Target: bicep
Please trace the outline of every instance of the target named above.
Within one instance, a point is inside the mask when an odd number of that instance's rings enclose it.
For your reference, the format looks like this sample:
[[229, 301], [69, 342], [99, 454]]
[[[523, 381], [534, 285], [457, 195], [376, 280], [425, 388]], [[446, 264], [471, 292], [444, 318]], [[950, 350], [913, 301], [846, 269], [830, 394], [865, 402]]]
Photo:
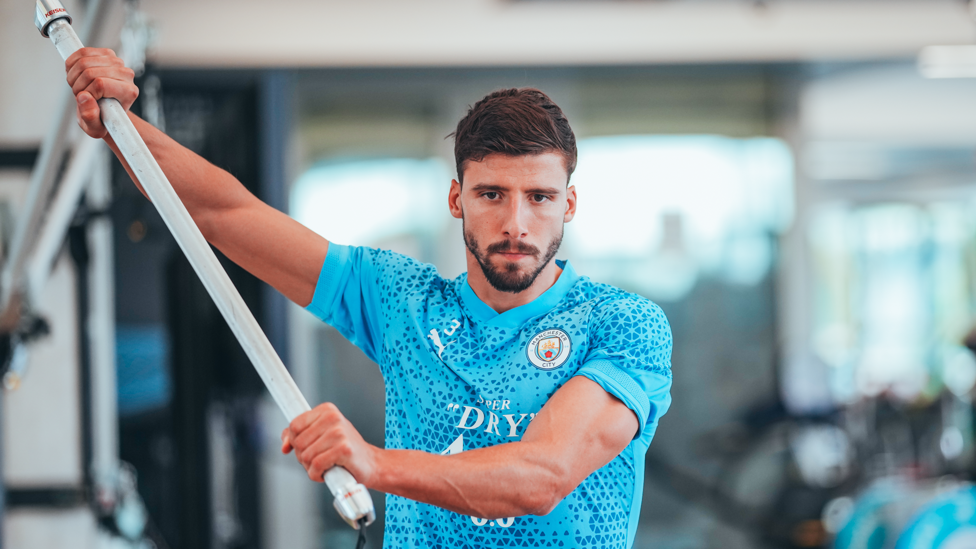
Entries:
[[522, 439], [522, 443], [533, 446], [552, 457], [565, 480], [564, 490], [567, 494], [592, 473], [612, 460], [630, 444], [639, 428], [639, 421], [634, 412], [625, 404], [588, 378], [577, 375], [564, 384], [550, 399], [530, 424]]
[[282, 212], [262, 202], [249, 193], [230, 206], [212, 211], [207, 222], [207, 239], [230, 259], [252, 274], [270, 285], [300, 306], [307, 306], [311, 301], [328, 248], [328, 241]]

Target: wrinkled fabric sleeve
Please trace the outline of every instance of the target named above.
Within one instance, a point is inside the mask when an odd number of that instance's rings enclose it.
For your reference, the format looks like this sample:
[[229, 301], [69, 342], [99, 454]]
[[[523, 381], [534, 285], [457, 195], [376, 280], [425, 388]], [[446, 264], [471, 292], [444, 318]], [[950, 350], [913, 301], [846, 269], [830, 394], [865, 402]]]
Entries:
[[672, 382], [671, 366], [672, 336], [668, 320], [659, 306], [642, 297], [631, 294], [624, 297], [615, 299], [597, 308], [591, 320], [591, 344], [583, 365], [577, 374], [591, 379], [628, 406], [638, 418], [640, 426], [634, 438], [653, 437], [658, 421], [667, 411], [671, 403], [670, 391]]
[[380, 305], [376, 286], [377, 272], [373, 260], [377, 250], [360, 247], [353, 247], [330, 243], [315, 289], [312, 300], [306, 310], [333, 327], [375, 362], [381, 339]]
[[341, 334], [358, 347], [373, 361], [379, 363], [379, 356], [383, 351], [384, 332], [392, 325], [400, 325], [409, 317], [408, 304], [424, 299], [422, 294], [437, 276], [436, 269], [431, 265], [419, 262], [409, 257], [387, 250], [381, 250], [365, 247], [353, 247], [330, 243], [311, 302], [306, 308], [309, 312], [338, 330]]

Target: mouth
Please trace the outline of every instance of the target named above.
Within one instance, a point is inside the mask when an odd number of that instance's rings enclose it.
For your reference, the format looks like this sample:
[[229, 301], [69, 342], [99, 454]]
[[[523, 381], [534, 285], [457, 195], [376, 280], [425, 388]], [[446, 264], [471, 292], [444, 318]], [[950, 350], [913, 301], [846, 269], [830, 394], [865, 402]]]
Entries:
[[533, 254], [524, 252], [514, 251], [510, 251], [508, 252], [496, 252], [493, 254], [501, 257], [506, 261], [510, 263], [518, 263], [525, 259], [530, 259], [536, 256]]
[[497, 252], [495, 253], [510, 262], [517, 262], [523, 259], [533, 257], [533, 255], [519, 252]]

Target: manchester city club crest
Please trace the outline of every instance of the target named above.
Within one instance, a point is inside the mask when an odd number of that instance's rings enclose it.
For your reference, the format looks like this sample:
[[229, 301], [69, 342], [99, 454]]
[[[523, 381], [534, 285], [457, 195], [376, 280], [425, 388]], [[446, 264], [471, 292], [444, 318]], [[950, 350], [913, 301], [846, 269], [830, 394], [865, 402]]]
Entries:
[[549, 329], [539, 333], [530, 340], [527, 350], [527, 357], [533, 365], [542, 370], [552, 370], [562, 365], [569, 357], [571, 350], [571, 341], [567, 333], [560, 329]]

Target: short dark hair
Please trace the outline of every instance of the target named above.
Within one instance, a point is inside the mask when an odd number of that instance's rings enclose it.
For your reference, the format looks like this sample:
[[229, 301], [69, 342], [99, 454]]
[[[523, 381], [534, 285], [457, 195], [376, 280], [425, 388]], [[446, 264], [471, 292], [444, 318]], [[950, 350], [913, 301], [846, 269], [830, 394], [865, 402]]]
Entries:
[[557, 152], [563, 155], [567, 172], [567, 183], [576, 166], [577, 152], [575, 136], [562, 110], [542, 91], [532, 88], [512, 88], [494, 91], [473, 105], [459, 122], [456, 131], [449, 135], [455, 139], [455, 155], [458, 181], [462, 182], [464, 166], [467, 161], [480, 161], [490, 154], [497, 153], [513, 156], [517, 156]]

